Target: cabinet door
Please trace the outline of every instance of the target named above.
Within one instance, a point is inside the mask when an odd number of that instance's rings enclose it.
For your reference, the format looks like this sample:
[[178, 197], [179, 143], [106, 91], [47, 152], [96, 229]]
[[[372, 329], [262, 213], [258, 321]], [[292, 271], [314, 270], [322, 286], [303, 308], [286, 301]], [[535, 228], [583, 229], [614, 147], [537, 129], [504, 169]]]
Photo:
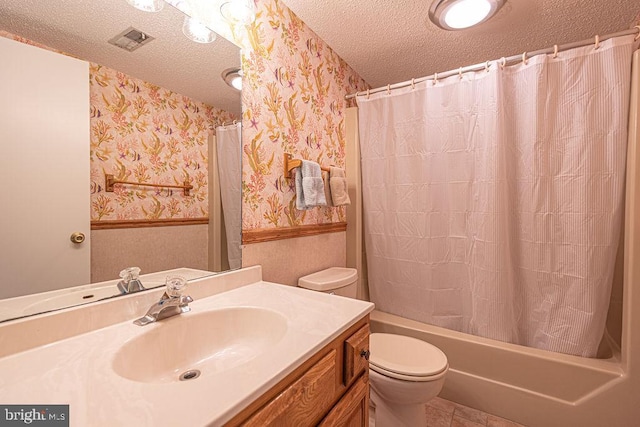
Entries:
[[369, 324], [366, 324], [346, 340], [345, 339], [344, 384], [348, 386], [349, 384], [363, 372], [368, 371], [369, 347], [369, 337], [370, 333], [369, 328]]
[[323, 427], [332, 427], [336, 426], [343, 427], [368, 427], [369, 397], [369, 389], [368, 372], [360, 377], [323, 420], [319, 425]]
[[253, 426], [258, 427], [272, 426], [283, 427], [289, 426], [294, 427], [313, 425], [330, 409], [336, 392], [336, 351], [332, 350], [301, 377], [271, 401], [247, 421], [243, 425], [247, 427]]

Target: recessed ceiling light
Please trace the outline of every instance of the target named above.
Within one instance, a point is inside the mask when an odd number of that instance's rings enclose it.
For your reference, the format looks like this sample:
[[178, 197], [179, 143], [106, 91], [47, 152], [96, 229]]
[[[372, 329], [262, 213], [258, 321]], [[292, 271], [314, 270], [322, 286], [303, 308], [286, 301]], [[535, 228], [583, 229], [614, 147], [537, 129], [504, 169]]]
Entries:
[[147, 12], [157, 12], [163, 9], [164, 5], [164, 0], [126, 0], [129, 4], [140, 10]]
[[444, 29], [449, 30], [459, 30], [471, 27], [479, 24], [491, 18], [504, 4], [506, 0], [435, 0], [432, 4], [429, 11], [429, 17], [435, 24]]
[[237, 90], [242, 90], [242, 73], [241, 69], [237, 68], [229, 68], [224, 70], [221, 74], [222, 78], [228, 85]]

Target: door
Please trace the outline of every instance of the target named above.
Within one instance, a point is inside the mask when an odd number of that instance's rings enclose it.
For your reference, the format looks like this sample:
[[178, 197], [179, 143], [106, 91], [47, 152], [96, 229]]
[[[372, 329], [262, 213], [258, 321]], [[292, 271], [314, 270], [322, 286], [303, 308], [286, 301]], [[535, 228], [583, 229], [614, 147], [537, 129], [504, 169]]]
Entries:
[[[90, 283], [90, 267], [89, 86], [88, 63], [59, 54], [0, 37], [0, 192], [2, 200], [0, 211], [0, 299]], [[84, 243], [71, 243], [72, 233], [82, 233], [85, 237]]]

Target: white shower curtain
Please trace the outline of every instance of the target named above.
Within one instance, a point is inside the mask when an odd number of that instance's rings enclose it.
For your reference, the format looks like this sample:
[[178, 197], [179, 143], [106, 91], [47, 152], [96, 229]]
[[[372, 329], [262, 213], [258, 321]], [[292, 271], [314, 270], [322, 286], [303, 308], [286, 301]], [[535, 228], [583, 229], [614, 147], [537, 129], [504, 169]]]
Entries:
[[594, 357], [604, 330], [622, 218], [631, 58], [634, 47], [633, 36], [607, 40], [596, 50], [592, 45], [560, 53], [559, 57], [542, 56], [502, 69], [494, 62], [488, 71], [469, 73], [390, 92], [358, 97], [365, 220], [365, 234], [371, 296], [378, 309], [404, 317], [476, 335], [563, 353]]
[[225, 224], [229, 265], [231, 269], [241, 268], [241, 183], [242, 179], [241, 160], [241, 124], [237, 123], [226, 126], [220, 126], [216, 128], [216, 143], [222, 206]]

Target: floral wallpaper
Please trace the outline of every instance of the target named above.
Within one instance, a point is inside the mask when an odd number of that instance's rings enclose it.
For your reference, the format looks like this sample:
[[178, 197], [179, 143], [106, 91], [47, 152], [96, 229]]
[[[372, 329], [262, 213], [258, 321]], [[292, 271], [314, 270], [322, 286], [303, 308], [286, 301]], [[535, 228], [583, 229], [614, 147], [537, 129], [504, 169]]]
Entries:
[[34, 46], [48, 50], [54, 52], [68, 56], [73, 56], [66, 53], [34, 41], [20, 36], [6, 31], [4, 30], [0, 30], [0, 37], [11, 39], [28, 45]]
[[242, 65], [244, 74], [243, 89], [243, 178], [242, 186], [243, 200], [243, 230], [287, 227], [345, 221], [345, 207], [321, 207], [303, 211], [295, 210], [295, 192], [292, 179], [285, 179], [283, 169], [283, 153], [292, 153], [294, 157], [316, 161], [325, 166], [335, 165], [341, 167], [345, 166], [345, 141], [344, 114], [346, 106], [345, 95], [368, 87], [366, 83], [323, 41], [279, 0], [256, 0], [257, 12], [256, 20], [248, 29], [248, 46], [243, 49]]
[[[216, 126], [235, 119], [234, 115], [109, 68], [91, 63], [90, 67], [91, 183], [91, 216], [93, 221], [110, 220], [194, 218], [208, 217], [208, 138]], [[113, 192], [104, 192], [105, 174], [113, 174], [116, 180], [175, 185], [182, 185], [186, 182], [194, 187], [186, 197], [181, 189], [139, 187], [132, 185], [116, 185]]]
[[[90, 105], [91, 221], [184, 218], [208, 217], [208, 137], [218, 125], [237, 119], [234, 114], [207, 105], [176, 93], [95, 63], [90, 63]], [[178, 185], [183, 185], [185, 181], [193, 186], [189, 196], [184, 196], [182, 190], [116, 185], [113, 192], [104, 192], [105, 174], [113, 174], [117, 180]], [[66, 53], [0, 29], [0, 36], [66, 55]]]

